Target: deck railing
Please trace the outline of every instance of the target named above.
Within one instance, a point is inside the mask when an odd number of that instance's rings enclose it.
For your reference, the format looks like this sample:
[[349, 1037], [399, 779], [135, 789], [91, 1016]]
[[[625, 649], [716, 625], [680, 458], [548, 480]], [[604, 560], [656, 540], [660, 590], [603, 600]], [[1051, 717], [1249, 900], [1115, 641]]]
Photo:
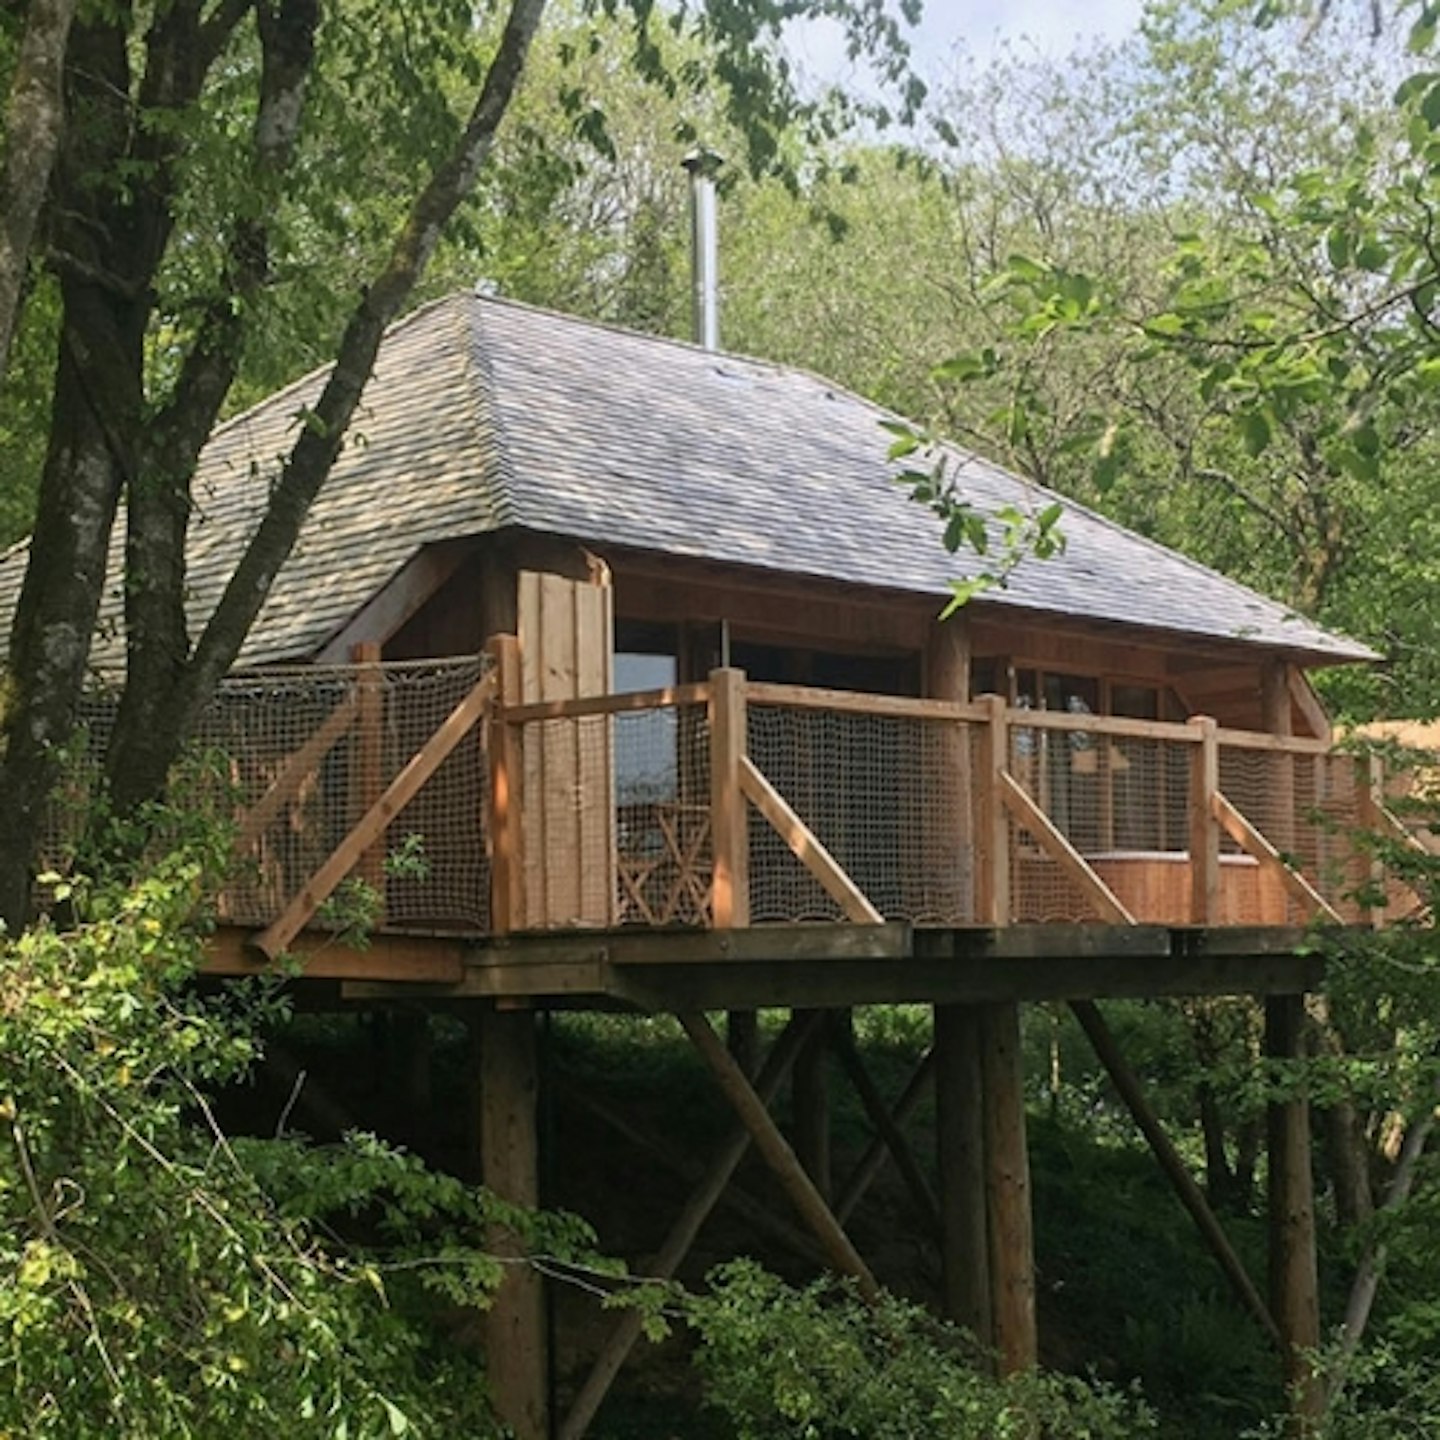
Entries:
[[716, 670], [706, 682], [641, 693], [525, 701], [514, 641], [499, 641], [486, 664], [430, 681], [434, 696], [421, 706], [414, 677], [371, 661], [331, 675], [325, 698], [306, 700], [305, 723], [279, 727], [287, 740], [257, 748], [244, 734], [285, 700], [252, 694], [213, 737], [251, 755], [249, 793], [240, 813], [237, 879], [225, 901], [228, 918], [262, 925], [260, 948], [279, 954], [305, 925], [335, 923], [325, 909], [357, 877], [375, 894], [378, 924], [483, 933], [621, 926], [730, 928], [775, 921], [834, 920], [949, 925], [1073, 922], [1239, 925], [1378, 922], [1417, 911], [1418, 897], [1383, 874], [1361, 831], [1405, 837], [1387, 810], [1374, 758], [1337, 751], [1323, 741], [1228, 730], [1203, 717], [1180, 723], [1027, 710], [991, 696], [964, 703], [754, 683], [737, 670]]

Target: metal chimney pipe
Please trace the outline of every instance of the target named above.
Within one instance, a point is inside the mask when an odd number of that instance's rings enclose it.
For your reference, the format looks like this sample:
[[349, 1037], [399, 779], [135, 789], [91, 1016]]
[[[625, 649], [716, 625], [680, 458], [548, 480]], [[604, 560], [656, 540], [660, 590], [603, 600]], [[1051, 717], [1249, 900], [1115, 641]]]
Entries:
[[692, 320], [694, 341], [707, 350], [719, 350], [718, 254], [715, 177], [724, 161], [715, 151], [700, 147], [686, 155], [683, 162], [691, 178], [692, 262]]

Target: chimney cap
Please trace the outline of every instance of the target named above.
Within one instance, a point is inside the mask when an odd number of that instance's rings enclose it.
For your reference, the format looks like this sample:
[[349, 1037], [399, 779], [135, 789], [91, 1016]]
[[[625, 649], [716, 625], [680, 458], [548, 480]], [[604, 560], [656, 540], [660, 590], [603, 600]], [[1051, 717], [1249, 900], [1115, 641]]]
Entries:
[[689, 151], [682, 160], [682, 166], [694, 176], [698, 175], [713, 179], [724, 163], [724, 159], [717, 151], [705, 146], [697, 146]]

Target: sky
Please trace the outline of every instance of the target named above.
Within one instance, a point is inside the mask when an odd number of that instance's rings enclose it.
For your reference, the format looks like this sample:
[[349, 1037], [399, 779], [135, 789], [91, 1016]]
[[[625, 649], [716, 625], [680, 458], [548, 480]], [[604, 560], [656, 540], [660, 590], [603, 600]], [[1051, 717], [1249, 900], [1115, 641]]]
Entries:
[[[1087, 39], [1117, 39], [1136, 28], [1143, 0], [926, 0], [921, 25], [910, 34], [918, 69], [924, 76], [939, 76], [961, 42], [980, 61], [1006, 42], [1026, 42], [1047, 55], [1062, 56]], [[833, 22], [820, 21], [795, 27], [790, 43], [792, 54], [806, 71], [816, 77], [843, 82], [854, 79], [852, 68], [845, 58], [840, 28]]]

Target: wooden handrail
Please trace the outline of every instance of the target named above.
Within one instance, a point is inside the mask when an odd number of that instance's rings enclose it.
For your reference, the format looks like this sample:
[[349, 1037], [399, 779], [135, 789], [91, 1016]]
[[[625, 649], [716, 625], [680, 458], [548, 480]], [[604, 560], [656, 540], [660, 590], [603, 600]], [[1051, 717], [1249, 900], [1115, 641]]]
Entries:
[[746, 688], [749, 703], [803, 709], [816, 709], [902, 718], [983, 722], [989, 713], [982, 702], [961, 702], [764, 682], [749, 682]]
[[1185, 744], [1196, 744], [1200, 738], [1187, 723], [1143, 720], [1125, 717], [1010, 707], [1007, 712], [1008, 723], [1013, 727], [1060, 731], [1108, 737], [1161, 741]]
[[548, 720], [602, 716], [707, 703], [712, 690], [708, 682], [700, 682], [643, 691], [533, 702], [505, 707], [501, 716], [507, 724], [523, 724]]
[[1285, 753], [1296, 755], [1330, 755], [1336, 753], [1336, 747], [1326, 741], [1307, 737], [1285, 736], [1227, 728], [1217, 728], [1217, 741], [1223, 747]]

